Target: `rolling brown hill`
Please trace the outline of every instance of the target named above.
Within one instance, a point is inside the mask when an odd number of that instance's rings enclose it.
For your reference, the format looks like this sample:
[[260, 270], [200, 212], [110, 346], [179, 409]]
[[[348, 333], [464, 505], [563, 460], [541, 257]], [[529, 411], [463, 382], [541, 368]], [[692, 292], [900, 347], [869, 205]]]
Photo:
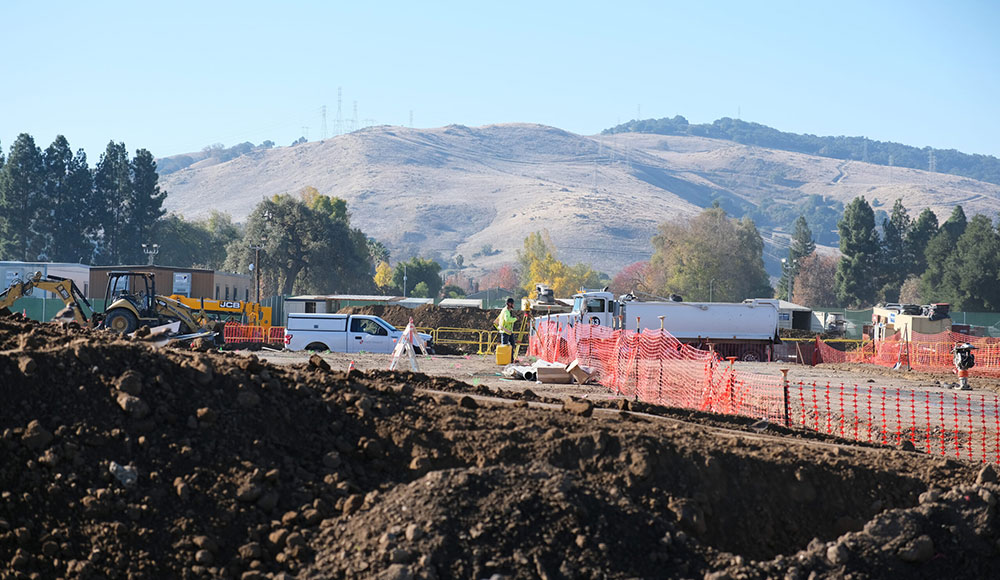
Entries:
[[[1000, 212], [1000, 186], [956, 176], [819, 157], [698, 137], [637, 134], [582, 136], [551, 127], [531, 124], [505, 124], [472, 128], [458, 125], [432, 129], [377, 126], [323, 141], [256, 151], [220, 164], [201, 163], [161, 177], [161, 185], [168, 193], [166, 208], [191, 220], [219, 209], [241, 222], [263, 197], [315, 187], [322, 193], [347, 199], [354, 225], [387, 245], [395, 259], [419, 255], [446, 263], [458, 253], [476, 270], [512, 261], [527, 234], [547, 229], [563, 261], [587, 263], [610, 275], [632, 262], [649, 258], [657, 223], [688, 218], [718, 199], [724, 207], [792, 204], [812, 194], [845, 204], [862, 194], [878, 209], [889, 211], [895, 199], [901, 198], [913, 217], [928, 206], [944, 221], [957, 203], [969, 214]], [[771, 272], [787, 246], [788, 233], [761, 228]], [[495, 249], [493, 255], [480, 255], [485, 245]]]

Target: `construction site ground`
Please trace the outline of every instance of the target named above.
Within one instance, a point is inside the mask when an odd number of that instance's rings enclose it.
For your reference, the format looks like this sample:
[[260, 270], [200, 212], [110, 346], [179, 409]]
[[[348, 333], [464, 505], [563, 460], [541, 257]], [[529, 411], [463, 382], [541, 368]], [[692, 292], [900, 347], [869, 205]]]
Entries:
[[[489, 357], [456, 355], [420, 358], [420, 373], [387, 371], [389, 356], [219, 351], [202, 343], [193, 348], [158, 348], [142, 341], [0, 317], [0, 521], [0, 578], [611, 578], [989, 578], [1000, 564], [996, 471], [993, 467], [891, 448], [863, 445], [744, 419], [657, 407], [615, 398], [598, 386], [550, 386], [501, 379]], [[800, 367], [791, 371], [823, 381], [911, 380], [931, 384], [941, 378], [892, 375], [867, 369]]]

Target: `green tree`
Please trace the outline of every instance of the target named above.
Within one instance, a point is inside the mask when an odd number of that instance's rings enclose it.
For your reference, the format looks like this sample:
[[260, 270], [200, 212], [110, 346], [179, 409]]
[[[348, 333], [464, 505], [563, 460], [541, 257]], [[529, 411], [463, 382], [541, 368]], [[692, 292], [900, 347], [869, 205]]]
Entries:
[[834, 283], [836, 294], [842, 304], [851, 307], [873, 304], [876, 296], [875, 278], [880, 251], [880, 239], [876, 229], [873, 209], [862, 195], [850, 203], [838, 225], [840, 236], [840, 249], [843, 256], [838, 263]]
[[127, 259], [139, 260], [139, 247], [127, 248], [126, 244], [133, 243], [136, 236], [129, 236], [132, 193], [132, 185], [128, 155], [124, 143], [114, 143], [113, 141], [108, 144], [95, 169], [94, 185], [95, 191], [94, 206], [97, 211], [102, 233], [98, 261], [103, 264], [120, 264]]
[[[246, 273], [257, 254], [250, 246], [261, 245], [259, 269], [264, 293], [278, 293], [286, 295], [296, 292], [326, 293], [368, 291], [374, 289], [367, 249], [367, 239], [361, 231], [350, 228], [346, 220], [336, 219], [330, 213], [313, 210], [302, 198], [285, 194], [275, 196], [258, 204], [248, 218], [243, 238], [228, 245], [225, 269]], [[328, 205], [320, 201], [320, 207]]]
[[410, 296], [420, 298], [427, 298], [430, 296], [430, 292], [427, 283], [421, 280], [414, 288]]
[[0, 255], [5, 259], [32, 261], [38, 259], [45, 249], [45, 239], [37, 234], [39, 223], [39, 212], [44, 195], [45, 181], [44, 164], [42, 154], [30, 135], [22, 133], [16, 139], [0, 175]]
[[911, 254], [911, 246], [907, 243], [907, 239], [914, 225], [900, 199], [896, 199], [890, 216], [882, 222], [882, 255], [879, 269], [879, 277], [881, 285], [880, 294], [883, 300], [890, 302], [897, 302], [902, 284], [906, 278], [914, 258]]
[[[407, 296], [415, 296], [414, 289], [422, 282], [426, 284], [426, 297], [437, 296], [441, 289], [443, 282], [440, 277], [441, 265], [432, 259], [424, 259], [415, 257], [408, 261], [396, 263], [393, 274], [393, 286]], [[404, 274], [406, 279], [404, 289]]]
[[647, 270], [647, 279], [655, 293], [664, 294], [677, 293], [690, 300], [739, 301], [744, 299], [774, 295], [763, 266], [763, 243], [754, 223], [749, 218], [738, 222], [728, 218], [723, 208], [711, 207], [689, 221], [659, 224], [659, 232], [652, 240], [654, 252]]
[[91, 262], [94, 249], [93, 240], [98, 231], [92, 200], [93, 179], [87, 163], [86, 155], [82, 149], [74, 155], [65, 137], [60, 134], [45, 151], [43, 157], [45, 177], [43, 211], [43, 219], [39, 220], [37, 231], [44, 241], [45, 253], [51, 260], [63, 262]]
[[467, 295], [464, 289], [455, 285], [445, 285], [441, 291], [441, 296], [444, 298], [463, 298]]
[[928, 244], [939, 228], [937, 217], [931, 209], [925, 207], [907, 233], [905, 238], [906, 252], [912, 261], [906, 271], [907, 277], [919, 276], [927, 269], [927, 263], [925, 253]]
[[160, 246], [157, 258], [160, 263], [172, 266], [223, 269], [227, 258], [226, 249], [229, 244], [242, 238], [242, 233], [238, 227], [233, 224], [229, 215], [213, 211], [208, 218], [202, 220], [188, 221], [173, 213], [157, 221], [153, 228], [151, 239]]
[[920, 294], [930, 301], [956, 303], [961, 300], [957, 245], [959, 239], [965, 231], [968, 222], [961, 206], [956, 206], [948, 220], [944, 222], [928, 243], [925, 252], [925, 257], [927, 266], [921, 277]]
[[1000, 236], [993, 227], [990, 219], [983, 215], [976, 215], [971, 220], [957, 242], [956, 247], [955, 272], [958, 284], [959, 298], [955, 304], [956, 308], [967, 311], [995, 312], [1000, 310]]
[[153, 225], [166, 213], [162, 206], [167, 194], [159, 188], [155, 160], [147, 149], [139, 149], [129, 165], [131, 185], [128, 216], [129, 222], [126, 237], [125, 256], [142, 257], [137, 250], [144, 243], [151, 242]]
[[779, 280], [777, 290], [777, 298], [791, 300], [788, 294], [788, 282], [795, 279], [800, 270], [802, 258], [812, 254], [816, 246], [812, 232], [805, 217], [801, 215], [796, 219], [787, 258], [782, 271], [782, 275]]

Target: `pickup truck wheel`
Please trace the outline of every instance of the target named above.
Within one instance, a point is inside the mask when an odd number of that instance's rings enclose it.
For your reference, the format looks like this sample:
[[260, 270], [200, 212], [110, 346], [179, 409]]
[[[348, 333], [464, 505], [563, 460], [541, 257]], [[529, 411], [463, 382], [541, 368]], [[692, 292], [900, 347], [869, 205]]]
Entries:
[[324, 351], [329, 350], [327, 346], [322, 343], [315, 342], [309, 344], [304, 350], [311, 351]]
[[127, 334], [135, 331], [138, 327], [138, 320], [134, 314], [127, 310], [123, 309], [116, 309], [106, 315], [104, 322], [105, 326], [114, 332], [122, 334]]
[[742, 361], [751, 362], [759, 362], [759, 358], [757, 354], [753, 352], [748, 351], [743, 354], [741, 358]]

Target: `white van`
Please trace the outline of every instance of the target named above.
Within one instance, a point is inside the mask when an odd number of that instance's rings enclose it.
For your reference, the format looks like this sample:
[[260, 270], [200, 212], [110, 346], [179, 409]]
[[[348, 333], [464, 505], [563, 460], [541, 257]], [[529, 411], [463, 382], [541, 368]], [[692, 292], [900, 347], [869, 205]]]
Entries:
[[[403, 332], [377, 316], [315, 313], [289, 313], [284, 336], [285, 349], [295, 351], [304, 350], [354, 353], [358, 352], [381, 353], [391, 353]], [[419, 333], [430, 350], [431, 335]]]

